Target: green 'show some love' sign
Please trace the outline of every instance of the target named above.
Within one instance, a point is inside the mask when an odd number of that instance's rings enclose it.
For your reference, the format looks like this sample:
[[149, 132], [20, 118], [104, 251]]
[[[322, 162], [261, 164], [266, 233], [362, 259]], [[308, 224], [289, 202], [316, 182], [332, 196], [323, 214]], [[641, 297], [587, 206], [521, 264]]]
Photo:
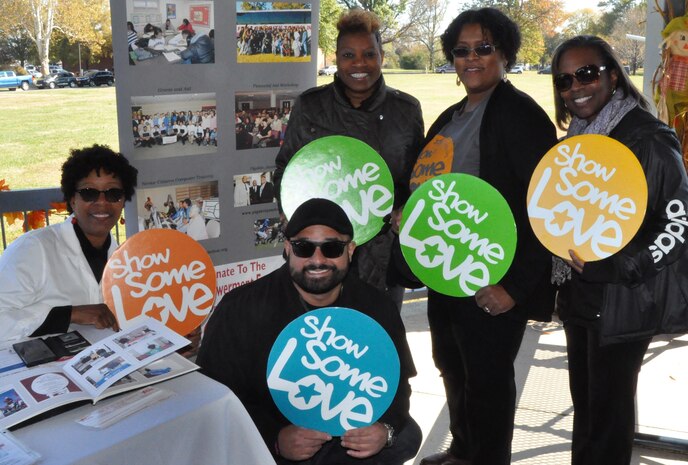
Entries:
[[479, 178], [465, 174], [446, 174], [428, 180], [415, 190], [404, 208], [400, 234], [400, 241], [403, 255], [414, 274], [429, 288], [443, 294], [456, 297], [472, 296], [482, 287], [499, 282], [509, 269], [516, 249], [517, 235], [513, 215], [506, 201], [494, 187]]
[[382, 228], [385, 216], [392, 212], [394, 197], [394, 185], [390, 171], [382, 157], [373, 148], [361, 141], [347, 136], [327, 136], [311, 142], [297, 152], [286, 167], [281, 184], [281, 202], [285, 214], [289, 219], [299, 205], [312, 198], [325, 198], [333, 201], [341, 206], [354, 226], [354, 240], [359, 246], [373, 238]]

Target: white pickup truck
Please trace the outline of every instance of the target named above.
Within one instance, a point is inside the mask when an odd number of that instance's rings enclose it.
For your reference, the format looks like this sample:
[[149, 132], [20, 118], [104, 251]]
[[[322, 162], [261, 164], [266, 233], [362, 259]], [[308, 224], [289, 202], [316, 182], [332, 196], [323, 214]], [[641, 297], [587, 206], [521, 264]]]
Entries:
[[28, 90], [33, 81], [31, 75], [16, 75], [14, 71], [0, 71], [0, 88], [6, 88], [12, 91], [16, 90], [17, 88], [21, 88], [23, 90]]

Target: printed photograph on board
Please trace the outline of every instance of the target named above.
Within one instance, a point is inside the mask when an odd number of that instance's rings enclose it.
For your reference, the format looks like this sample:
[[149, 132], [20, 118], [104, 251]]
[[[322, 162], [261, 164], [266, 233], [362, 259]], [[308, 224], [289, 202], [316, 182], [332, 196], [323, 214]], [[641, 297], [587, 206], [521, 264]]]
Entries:
[[220, 237], [220, 211], [218, 181], [174, 185], [162, 187], [137, 189], [138, 231], [149, 229], [173, 229], [182, 232], [197, 241]]
[[130, 65], [143, 66], [150, 66], [174, 64], [206, 64], [215, 62], [214, 19], [214, 2], [210, 0], [201, 2], [197, 1], [179, 0], [173, 4], [163, 2], [159, 0], [126, 0], [127, 36]]
[[151, 159], [213, 153], [217, 151], [218, 141], [216, 103], [216, 93], [200, 93], [198, 94], [183, 94], [144, 96], [135, 96], [131, 98], [132, 127], [134, 150], [134, 157], [141, 159]]
[[234, 176], [234, 207], [242, 207], [259, 204], [266, 204], [276, 202], [275, 189], [273, 182], [273, 172], [265, 171], [267, 172], [239, 174]]
[[292, 107], [300, 91], [268, 91], [266, 92], [236, 92], [235, 97], [235, 122], [236, 150], [261, 148], [279, 147], [283, 142]]
[[269, 217], [255, 220], [253, 224], [254, 242], [254, 246], [261, 249], [276, 248], [284, 242], [285, 238], [282, 231], [282, 224], [279, 217]]
[[311, 3], [265, 2], [237, 2], [236, 39], [237, 63], [255, 63], [310, 62], [312, 50], [311, 45]]

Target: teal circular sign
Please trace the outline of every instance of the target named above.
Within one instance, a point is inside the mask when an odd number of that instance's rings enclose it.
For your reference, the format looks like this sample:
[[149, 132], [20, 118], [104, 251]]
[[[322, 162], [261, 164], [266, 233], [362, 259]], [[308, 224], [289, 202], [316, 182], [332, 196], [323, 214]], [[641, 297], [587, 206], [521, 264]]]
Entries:
[[499, 282], [509, 269], [516, 249], [517, 233], [513, 215], [507, 202], [495, 188], [481, 179], [471, 175], [451, 173], [435, 177], [420, 185], [411, 196], [404, 209], [399, 237], [403, 255], [412, 271], [427, 287], [442, 294], [457, 297], [473, 296], [480, 288]]
[[345, 431], [370, 425], [381, 417], [393, 401], [399, 384], [400, 364], [396, 349], [389, 335], [377, 322], [365, 314], [351, 309], [338, 307], [328, 307], [311, 311], [297, 318], [284, 328], [272, 347], [268, 360], [267, 383], [274, 402], [282, 413], [292, 424], [338, 436], [343, 435]]
[[354, 241], [360, 245], [375, 237], [384, 225], [384, 217], [392, 212], [394, 197], [394, 184], [391, 173], [384, 159], [366, 143], [354, 138], [343, 136], [327, 136], [313, 141], [301, 148], [288, 163], [281, 182], [280, 192], [282, 207], [288, 219], [303, 202], [312, 198], [326, 198], [339, 204], [347, 214], [354, 228]]

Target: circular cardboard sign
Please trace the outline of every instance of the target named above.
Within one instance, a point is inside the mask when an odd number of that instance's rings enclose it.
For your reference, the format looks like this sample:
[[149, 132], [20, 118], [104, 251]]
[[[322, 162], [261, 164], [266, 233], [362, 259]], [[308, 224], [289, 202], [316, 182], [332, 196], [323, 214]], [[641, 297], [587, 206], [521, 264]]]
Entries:
[[472, 175], [452, 173], [436, 177], [420, 185], [411, 196], [404, 209], [399, 237], [403, 255], [414, 274], [428, 287], [442, 294], [457, 297], [472, 296], [481, 288], [498, 282], [507, 272], [515, 254], [517, 234], [514, 218], [507, 202], [497, 190], [485, 181]]
[[568, 260], [570, 256], [568, 252], [572, 248], [584, 261], [594, 261], [609, 257], [625, 246], [637, 232], [642, 222], [646, 211], [648, 191], [644, 172], [636, 156], [624, 145], [610, 137], [599, 135], [581, 135], [566, 139], [556, 145], [545, 154], [532, 175], [527, 195], [529, 220], [538, 239], [552, 253]]
[[302, 203], [312, 198], [324, 198], [334, 201], [342, 207], [351, 221], [354, 228], [354, 240], [359, 246], [376, 236], [384, 224], [383, 218], [392, 212], [394, 197], [394, 184], [391, 173], [384, 159], [366, 143], [354, 138], [343, 136], [327, 136], [313, 141], [301, 148], [290, 161], [285, 169], [280, 188], [281, 202], [285, 215], [289, 218]]
[[393, 401], [398, 387], [400, 375], [400, 363], [396, 349], [389, 335], [377, 322], [365, 314], [351, 309], [338, 307], [328, 307], [315, 310], [301, 315], [284, 328], [276, 340], [269, 355], [267, 371], [267, 382], [274, 402], [285, 417], [293, 424], [340, 437], [347, 430], [371, 425], [381, 417]]
[[155, 318], [180, 335], [186, 335], [199, 326], [210, 313], [214, 304], [216, 279], [213, 263], [203, 247], [184, 233], [168, 229], [152, 229], [139, 232], [125, 241], [108, 260], [102, 277], [102, 287], [105, 302], [115, 315], [120, 326], [142, 314]]
[[413, 191], [424, 182], [437, 176], [451, 173], [454, 155], [454, 146], [452, 138], [443, 136], [438, 133], [423, 149], [417, 159], [410, 177], [410, 189]]

